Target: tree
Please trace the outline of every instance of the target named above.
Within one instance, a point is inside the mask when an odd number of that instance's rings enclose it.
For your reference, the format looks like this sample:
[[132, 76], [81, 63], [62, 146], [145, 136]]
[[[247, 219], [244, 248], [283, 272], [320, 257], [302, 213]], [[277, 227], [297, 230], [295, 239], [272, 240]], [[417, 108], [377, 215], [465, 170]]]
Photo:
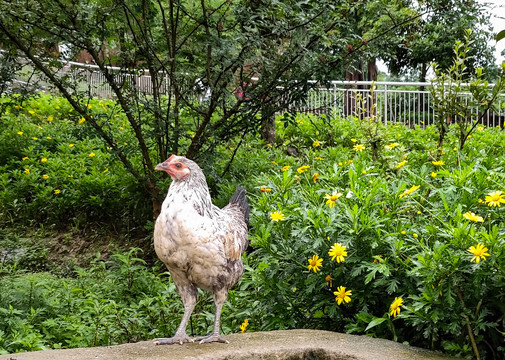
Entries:
[[464, 39], [466, 29], [473, 29], [472, 35], [475, 43], [470, 54], [471, 58], [467, 65], [473, 69], [479, 67], [488, 68], [493, 67], [494, 61], [491, 48], [487, 45], [492, 36], [489, 28], [481, 24], [490, 24], [489, 15], [485, 10], [485, 6], [473, 0], [431, 0], [417, 1], [403, 0], [395, 5], [389, 5], [385, 14], [379, 17], [367, 36], [373, 37], [399, 23], [411, 18], [414, 14], [418, 14], [415, 21], [408, 21], [403, 27], [396, 27], [394, 32], [387, 32], [388, 36], [374, 43], [377, 55], [384, 60], [393, 74], [398, 74], [408, 72], [417, 72], [421, 82], [425, 82], [428, 69], [431, 62], [437, 62], [441, 70], [446, 70], [452, 65], [453, 47], [456, 41]]
[[[170, 154], [182, 152], [188, 157], [195, 159], [211, 156], [216, 145], [259, 129], [263, 115], [267, 117], [303, 96], [313, 86], [307, 80], [317, 73], [324, 79], [328, 61], [318, 55], [339, 39], [339, 35], [346, 26], [346, 19], [340, 15], [349, 5], [346, 1], [336, 4], [332, 1], [274, 2], [263, 0], [245, 0], [238, 2], [223, 0], [202, 1], [122, 0], [48, 0], [41, 2], [33, 0], [0, 0], [0, 42], [5, 50], [31, 66], [66, 98], [76, 111], [103, 140], [124, 166], [152, 196], [155, 217], [160, 209], [160, 191], [154, 166]], [[93, 91], [90, 85], [83, 88], [83, 82], [89, 74], [86, 69], [77, 74], [65, 70], [66, 59], [55, 50], [63, 43], [70, 49], [70, 59], [85, 54], [96, 65], [115, 95], [118, 105], [124, 113], [137, 141], [136, 145], [120, 146], [108, 128], [108, 117], [93, 117], [87, 105]], [[137, 75], [146, 72], [151, 76], [152, 95], [147, 96], [137, 82]], [[191, 123], [180, 121], [181, 109], [191, 112], [193, 119]], [[335, 53], [330, 56], [334, 64], [342, 61], [343, 55]], [[209, 96], [202, 102], [202, 92]]]

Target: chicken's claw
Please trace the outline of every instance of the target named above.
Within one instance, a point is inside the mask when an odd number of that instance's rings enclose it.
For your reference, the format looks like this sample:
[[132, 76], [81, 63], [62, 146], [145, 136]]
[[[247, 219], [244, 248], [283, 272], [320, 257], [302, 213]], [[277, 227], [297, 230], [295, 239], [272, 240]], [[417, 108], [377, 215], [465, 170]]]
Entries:
[[219, 335], [211, 334], [209, 335], [204, 337], [200, 337], [195, 339], [197, 341], [199, 341], [199, 344], [209, 343], [216, 342], [228, 344], [230, 342]]
[[187, 343], [194, 342], [194, 340], [186, 335], [177, 336], [177, 335], [171, 338], [156, 338], [152, 340], [155, 345], [165, 345], [178, 344], [182, 345], [183, 343]]

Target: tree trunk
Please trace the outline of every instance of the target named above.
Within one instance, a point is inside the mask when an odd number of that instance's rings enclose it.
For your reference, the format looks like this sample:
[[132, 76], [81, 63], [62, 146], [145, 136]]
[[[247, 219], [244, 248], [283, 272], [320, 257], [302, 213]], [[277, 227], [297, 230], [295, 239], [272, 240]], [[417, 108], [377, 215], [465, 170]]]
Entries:
[[376, 59], [372, 59], [368, 61], [367, 68], [368, 72], [367, 77], [368, 81], [377, 81], [377, 70]]
[[[373, 96], [369, 96], [369, 94], [365, 97], [366, 103], [366, 114], [363, 114], [367, 117], [374, 116], [377, 114], [377, 107], [372, 105], [377, 105], [377, 97], [374, 91]], [[377, 81], [377, 67], [375, 59], [370, 59], [367, 64], [367, 81]]]
[[[360, 87], [356, 85], [346, 85], [345, 87], [346, 91], [344, 93], [344, 116], [350, 116], [357, 115], [355, 90]], [[363, 80], [363, 74], [361, 70], [362, 67], [360, 63], [359, 69], [356, 69], [354, 72], [346, 71], [345, 78], [346, 81], [359, 81]]]
[[261, 131], [261, 136], [262, 140], [263, 140], [269, 144], [275, 144], [275, 115], [272, 108], [268, 105], [266, 105], [262, 112]]
[[[420, 86], [419, 90], [420, 92], [418, 96], [418, 109], [423, 112], [425, 111], [425, 98], [423, 93], [421, 92], [425, 91], [425, 87], [424, 86]], [[427, 69], [427, 65], [424, 61], [422, 64], [420, 79], [420, 82], [426, 82]], [[426, 109], [428, 112], [427, 116], [429, 116], [429, 103]], [[423, 129], [425, 126], [425, 124], [423, 124]]]

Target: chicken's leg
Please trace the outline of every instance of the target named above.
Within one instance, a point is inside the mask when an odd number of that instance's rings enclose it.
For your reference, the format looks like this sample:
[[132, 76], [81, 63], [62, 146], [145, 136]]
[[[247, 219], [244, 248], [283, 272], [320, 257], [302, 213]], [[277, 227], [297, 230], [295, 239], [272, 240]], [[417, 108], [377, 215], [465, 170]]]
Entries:
[[221, 313], [223, 305], [226, 300], [228, 293], [228, 289], [222, 289], [213, 293], [213, 296], [215, 304], [215, 316], [213, 329], [211, 333], [207, 336], [201, 337], [194, 339], [201, 344], [206, 343], [216, 342], [225, 343], [230, 343], [222, 337], [221, 338], [220, 331], [220, 321]]
[[168, 345], [177, 343], [181, 344], [189, 342], [195, 341], [188, 336], [187, 337], [186, 331], [187, 325], [196, 303], [198, 299], [198, 289], [192, 284], [188, 284], [190, 285], [178, 286], [177, 285], [177, 289], [181, 296], [184, 307], [184, 314], [180, 324], [174, 336], [170, 338], [159, 338], [153, 339], [154, 344], [159, 345]]

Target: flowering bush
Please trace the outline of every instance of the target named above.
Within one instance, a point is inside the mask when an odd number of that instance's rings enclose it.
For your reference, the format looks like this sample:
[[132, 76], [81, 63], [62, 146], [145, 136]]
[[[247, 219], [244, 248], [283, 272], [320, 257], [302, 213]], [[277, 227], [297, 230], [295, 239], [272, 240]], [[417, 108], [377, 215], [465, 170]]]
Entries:
[[[453, 150], [458, 140], [455, 133], [449, 133], [441, 159], [437, 158], [435, 128], [413, 130], [398, 125], [384, 128], [382, 143], [386, 144], [377, 155], [362, 145], [366, 140], [357, 121], [336, 121], [332, 127], [335, 131], [314, 136], [315, 130], [296, 133], [297, 125], [307, 128], [307, 123], [322, 124], [310, 116], [297, 116], [298, 121], [282, 131], [298, 141], [299, 158], [284, 157], [282, 147], [244, 154], [249, 159], [256, 157], [271, 160], [270, 169], [253, 177], [251, 196], [253, 201], [250, 270], [241, 286], [246, 289], [257, 289], [256, 295], [262, 305], [257, 312], [251, 309], [247, 316], [253, 329], [271, 330], [282, 328], [318, 328], [384, 337], [428, 348], [443, 350], [456, 355], [471, 356], [477, 349], [481, 357], [491, 358], [492, 354], [505, 354], [505, 343], [503, 338], [505, 311], [501, 305], [505, 302], [505, 172], [505, 133], [498, 128], [482, 128], [471, 137], [464, 151]], [[318, 181], [312, 180], [316, 172]]]
[[[123, 218], [143, 219], [149, 212], [149, 202], [141, 199], [148, 198], [140, 187], [115, 159], [110, 149], [99, 140], [82, 117], [75, 113], [66, 101], [46, 95], [40, 95], [25, 99], [17, 105], [8, 107], [1, 116], [0, 131], [0, 222], [12, 224], [27, 222], [43, 224], [71, 225], [79, 227], [91, 221], [105, 222]], [[94, 100], [89, 103], [88, 108], [97, 117], [108, 118], [110, 131], [117, 132], [122, 142], [126, 144], [133, 141], [133, 136], [122, 115], [114, 113], [115, 109], [113, 102]]]

